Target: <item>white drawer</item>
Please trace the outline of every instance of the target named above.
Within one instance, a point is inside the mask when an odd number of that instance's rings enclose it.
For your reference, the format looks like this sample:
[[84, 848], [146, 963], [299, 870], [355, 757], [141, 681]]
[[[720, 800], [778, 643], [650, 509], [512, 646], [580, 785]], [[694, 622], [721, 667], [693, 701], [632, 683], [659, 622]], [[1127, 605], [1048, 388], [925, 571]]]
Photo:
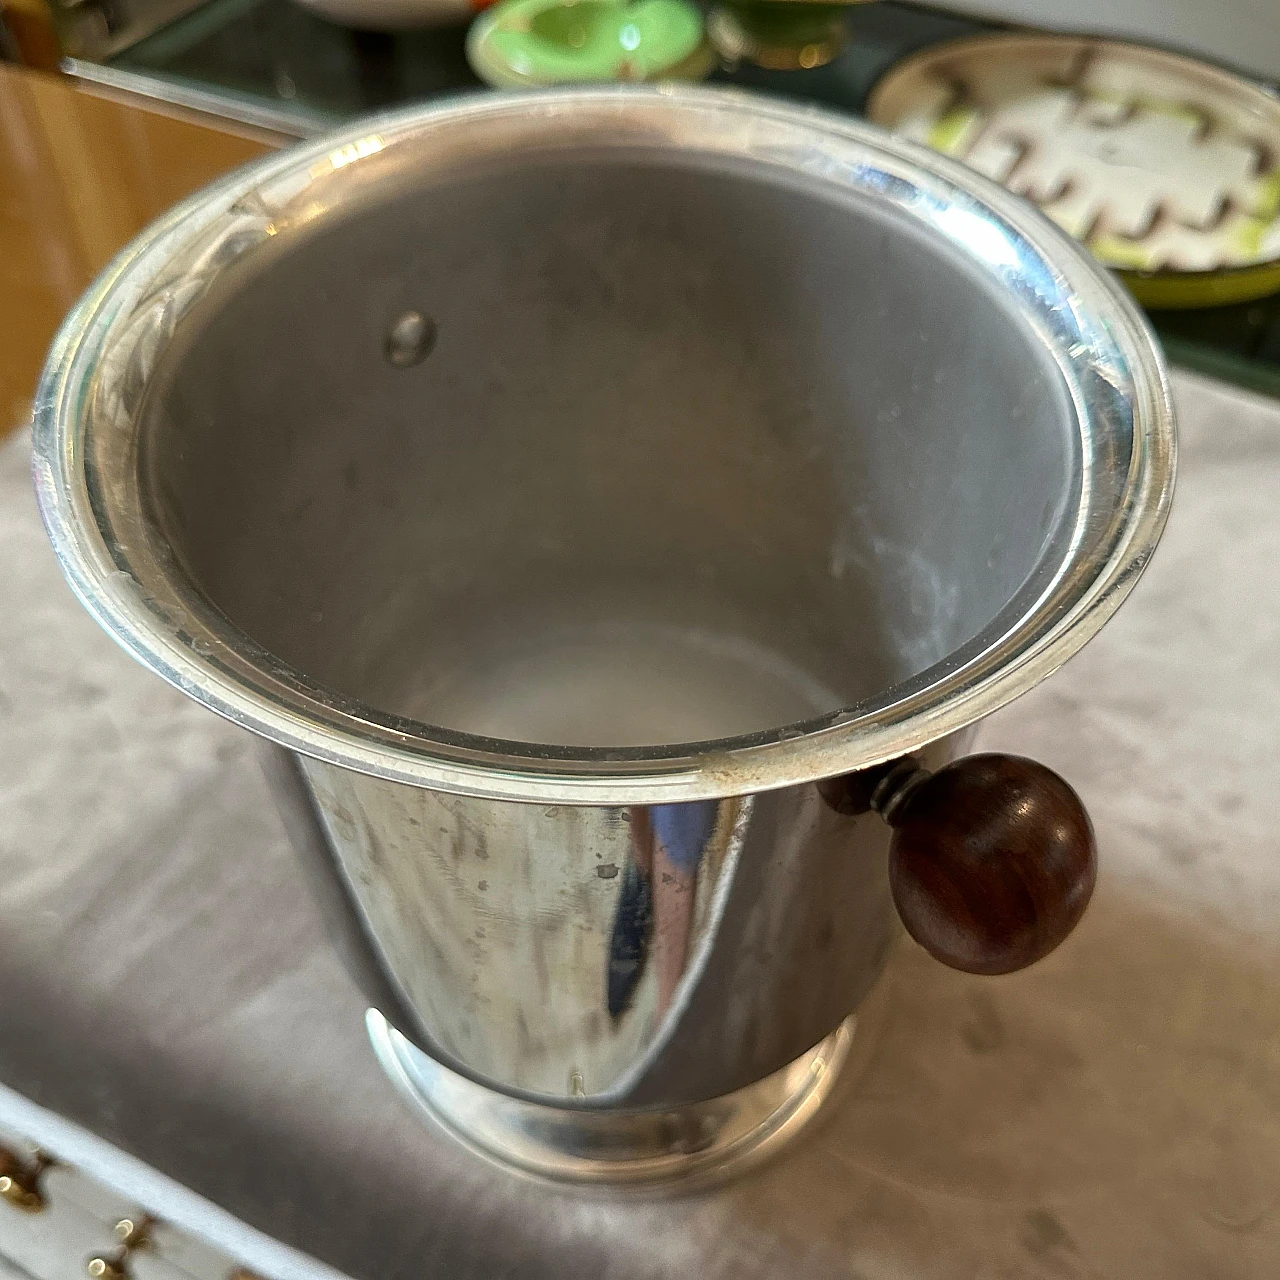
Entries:
[[[55, 1164], [44, 1170], [37, 1181], [42, 1208], [24, 1209], [0, 1197], [0, 1280], [91, 1280], [90, 1261], [96, 1258], [122, 1266], [125, 1274], [136, 1280], [245, 1280], [249, 1276], [226, 1254], [172, 1225], [149, 1220], [138, 1204], [73, 1168]], [[37, 1154], [35, 1146], [20, 1133], [0, 1125], [0, 1147], [27, 1163]], [[128, 1236], [128, 1224], [133, 1224], [136, 1239], [141, 1226], [140, 1244], [122, 1249], [122, 1236]]]

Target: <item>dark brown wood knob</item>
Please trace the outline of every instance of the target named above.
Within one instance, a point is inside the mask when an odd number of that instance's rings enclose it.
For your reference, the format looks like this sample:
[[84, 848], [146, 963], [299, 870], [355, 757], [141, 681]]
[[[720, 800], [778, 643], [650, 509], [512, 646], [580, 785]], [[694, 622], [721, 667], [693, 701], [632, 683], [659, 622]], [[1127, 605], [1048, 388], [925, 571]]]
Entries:
[[899, 914], [909, 934], [937, 959], [954, 968], [976, 974], [1003, 974], [1026, 967], [1048, 954], [1073, 930], [1091, 897], [1096, 877], [1096, 847], [1092, 825], [1078, 795], [1061, 777], [1036, 761], [1009, 755], [981, 754], [962, 758], [931, 775], [919, 773], [902, 788], [901, 799], [886, 806], [885, 816], [894, 828], [889, 867], [891, 889]]

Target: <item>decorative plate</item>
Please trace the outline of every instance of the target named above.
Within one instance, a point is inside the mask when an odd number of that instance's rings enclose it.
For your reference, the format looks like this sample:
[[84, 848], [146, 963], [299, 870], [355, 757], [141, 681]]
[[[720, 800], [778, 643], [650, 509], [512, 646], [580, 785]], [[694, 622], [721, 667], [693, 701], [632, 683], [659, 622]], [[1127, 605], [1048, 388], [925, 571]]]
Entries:
[[1201, 306], [1259, 298], [1280, 289], [1280, 101], [1260, 86], [1190, 58], [1112, 41], [1043, 35], [996, 34], [955, 41], [911, 55], [880, 79], [868, 102], [868, 118], [894, 132], [955, 157], [1030, 200], [1124, 277], [1141, 302], [1152, 307]]

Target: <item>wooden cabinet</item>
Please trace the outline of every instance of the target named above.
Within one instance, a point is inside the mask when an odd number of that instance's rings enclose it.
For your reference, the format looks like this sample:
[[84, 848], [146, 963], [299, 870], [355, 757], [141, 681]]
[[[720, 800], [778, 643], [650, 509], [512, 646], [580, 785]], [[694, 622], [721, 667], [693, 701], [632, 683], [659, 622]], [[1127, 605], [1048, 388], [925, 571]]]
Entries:
[[60, 320], [93, 277], [136, 232], [167, 207], [225, 171], [268, 150], [280, 141], [267, 135], [240, 134], [126, 102], [99, 97], [59, 76], [0, 64], [0, 434], [25, 421], [44, 354]]

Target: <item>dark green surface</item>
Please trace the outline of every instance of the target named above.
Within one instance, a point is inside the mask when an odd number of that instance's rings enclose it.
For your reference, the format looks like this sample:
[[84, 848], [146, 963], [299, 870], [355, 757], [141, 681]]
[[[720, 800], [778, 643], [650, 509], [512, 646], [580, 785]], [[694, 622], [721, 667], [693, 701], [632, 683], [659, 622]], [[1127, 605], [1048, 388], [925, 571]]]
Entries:
[[[288, 110], [300, 110], [338, 122], [361, 112], [483, 86], [468, 67], [464, 50], [466, 26], [396, 33], [358, 32], [332, 24], [289, 0], [215, 0], [114, 57], [110, 64], [123, 70], [155, 74], [211, 90], [230, 90]], [[873, 82], [905, 54], [938, 41], [983, 30], [980, 24], [885, 3], [854, 7], [847, 16], [851, 36], [846, 50], [830, 64], [810, 71], [772, 72], [746, 66], [713, 74], [712, 81], [755, 87], [787, 97], [809, 99], [858, 113]]]
[[123, 70], [156, 74], [208, 90], [229, 90], [308, 118], [318, 118], [335, 124], [367, 111], [480, 87], [465, 58], [465, 26], [391, 34], [355, 31], [336, 26], [288, 0], [215, 0], [114, 57], [110, 64]]
[[[390, 34], [352, 31], [323, 20], [289, 0], [215, 0], [115, 57], [113, 66], [284, 109], [304, 122], [335, 124], [366, 111], [483, 87], [466, 63], [464, 26]], [[860, 114], [870, 88], [883, 73], [912, 50], [985, 29], [981, 24], [887, 1], [848, 10], [849, 42], [843, 53], [826, 66], [806, 71], [771, 72], [745, 65], [717, 71], [709, 79]], [[1175, 360], [1209, 373], [1280, 397], [1280, 301], [1279, 297], [1243, 305], [1154, 314], [1152, 320]]]

